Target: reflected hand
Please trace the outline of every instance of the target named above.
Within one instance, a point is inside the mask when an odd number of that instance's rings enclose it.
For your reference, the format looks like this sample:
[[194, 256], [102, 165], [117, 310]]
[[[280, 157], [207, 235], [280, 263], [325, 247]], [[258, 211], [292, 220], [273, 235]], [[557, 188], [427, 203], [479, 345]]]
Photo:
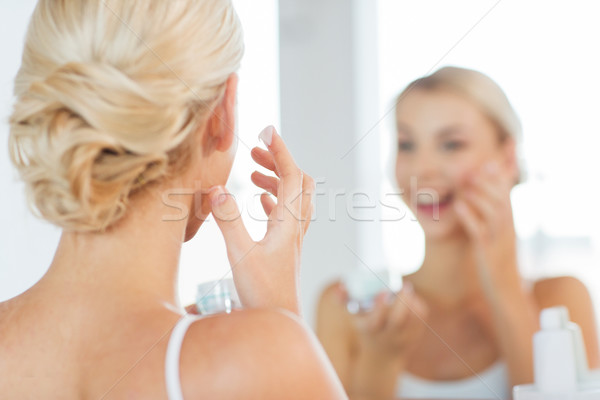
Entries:
[[376, 297], [374, 309], [365, 313], [358, 314], [353, 317], [358, 334], [359, 347], [361, 352], [368, 354], [369, 358], [375, 358], [383, 364], [391, 363], [399, 365], [404, 365], [426, 326], [423, 321], [427, 318], [427, 307], [425, 303], [414, 291], [411, 283], [407, 283], [399, 294], [381, 293]]
[[494, 294], [498, 288], [520, 288], [520, 279], [517, 266], [516, 243], [516, 236], [510, 199], [510, 193], [513, 182], [509, 176], [501, 172], [498, 164], [492, 162], [485, 165], [479, 173], [469, 179], [462, 191], [462, 195], [455, 203], [455, 208], [472, 243], [480, 279], [487, 295]]
[[252, 149], [252, 157], [259, 164], [275, 173], [277, 177], [272, 177], [256, 172], [252, 175], [253, 182], [276, 197], [277, 203], [266, 193], [261, 194], [261, 204], [269, 219], [266, 233], [263, 239], [257, 242], [253, 241], [246, 229], [235, 201], [223, 187], [212, 188], [209, 194], [212, 206], [212, 212], [225, 240], [234, 280], [242, 305], [249, 308], [284, 308], [296, 314], [300, 314], [299, 285], [300, 258], [304, 236], [310, 223], [313, 208], [312, 195], [315, 190], [314, 180], [303, 172], [296, 164], [281, 138], [272, 127], [268, 127], [260, 135], [270, 151], [257, 148]]

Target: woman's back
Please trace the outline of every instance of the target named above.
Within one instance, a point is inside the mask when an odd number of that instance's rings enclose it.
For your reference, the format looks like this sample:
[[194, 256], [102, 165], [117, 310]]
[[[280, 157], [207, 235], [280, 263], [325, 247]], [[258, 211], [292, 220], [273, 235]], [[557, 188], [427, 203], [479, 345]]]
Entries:
[[[181, 316], [174, 312], [147, 309], [137, 313], [123, 312], [121, 316], [96, 316], [82, 304], [74, 304], [70, 307], [61, 299], [47, 301], [33, 294], [28, 293], [0, 305], [0, 352], [2, 356], [0, 375], [11, 379], [0, 379], [0, 392], [9, 398], [111, 399], [116, 398], [165, 399], [167, 395], [165, 372], [167, 347], [172, 330]], [[201, 318], [190, 326], [184, 337], [179, 364], [183, 398], [319, 398], [336, 398], [336, 393], [311, 393], [312, 388], [305, 385], [307, 381], [315, 383], [314, 389], [328, 377], [334, 380], [334, 372], [326, 367], [325, 357], [307, 329], [290, 315], [270, 310], [247, 310], [225, 315]], [[277, 330], [276, 337], [269, 334]]]
[[[92, 306], [94, 300], [69, 293], [60, 293], [54, 290], [33, 290], [0, 305], [0, 345], [3, 361], [0, 365], [0, 374], [11, 379], [0, 381], [3, 386], [0, 391], [11, 398], [102, 398], [107, 393], [109, 398], [126, 388], [127, 392], [136, 393], [145, 398], [165, 398], [163, 371], [158, 367], [164, 359], [165, 341], [159, 333], [168, 331], [168, 324], [177, 322], [177, 314], [163, 311], [132, 313], [103, 313], [105, 309]], [[128, 376], [127, 371], [136, 366]], [[141, 378], [141, 384], [134, 383]], [[143, 359], [136, 365], [143, 355]]]

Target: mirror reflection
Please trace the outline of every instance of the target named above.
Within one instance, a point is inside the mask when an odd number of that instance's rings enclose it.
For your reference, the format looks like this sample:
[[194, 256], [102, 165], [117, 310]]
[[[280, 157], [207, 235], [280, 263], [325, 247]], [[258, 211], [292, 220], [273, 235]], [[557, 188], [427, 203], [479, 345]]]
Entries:
[[381, 398], [396, 396], [403, 398], [510, 398], [512, 386], [533, 382], [533, 336], [539, 328], [538, 315], [541, 309], [563, 305], [581, 328], [586, 350], [586, 368], [598, 368], [599, 360], [593, 305], [585, 285], [571, 276], [531, 281], [523, 279], [518, 268], [517, 243], [509, 191], [522, 179], [516, 150], [522, 131], [516, 113], [501, 88], [489, 77], [477, 71], [454, 67], [444, 67], [409, 84], [397, 97], [395, 112], [397, 136], [395, 175], [402, 199], [416, 217], [425, 235], [425, 257], [418, 271], [405, 276], [402, 291], [383, 290], [373, 298], [369, 308], [356, 313], [347, 306], [353, 297], [346, 281], [334, 283], [325, 290], [318, 307], [316, 331], [350, 397], [372, 392]]

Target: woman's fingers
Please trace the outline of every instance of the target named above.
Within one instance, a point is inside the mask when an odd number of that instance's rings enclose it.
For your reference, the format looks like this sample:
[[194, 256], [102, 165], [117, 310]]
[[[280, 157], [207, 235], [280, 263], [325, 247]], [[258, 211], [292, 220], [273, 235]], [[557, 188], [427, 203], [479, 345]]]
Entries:
[[251, 176], [252, 182], [257, 186], [267, 191], [277, 197], [278, 191], [279, 179], [269, 176], [263, 174], [257, 171], [255, 171]]
[[256, 147], [251, 150], [251, 156], [254, 161], [258, 164], [267, 169], [277, 174], [275, 165], [272, 154], [270, 152], [259, 147]]
[[386, 292], [382, 292], [377, 295], [374, 300], [374, 306], [372, 310], [368, 312], [367, 319], [367, 328], [373, 333], [383, 330], [387, 326], [389, 310], [389, 299], [390, 293]]
[[395, 329], [400, 329], [406, 325], [408, 320], [412, 318], [420, 320], [425, 317], [424, 303], [415, 293], [411, 282], [406, 282], [401, 292], [396, 295], [396, 299], [390, 310], [388, 324]]
[[269, 127], [261, 132], [260, 137], [268, 148], [273, 157], [276, 173], [280, 178], [277, 190], [277, 207], [276, 218], [291, 231], [297, 231], [301, 227], [302, 213], [302, 202], [303, 174], [294, 161], [289, 151], [282, 140], [273, 127]]
[[[283, 308], [299, 314], [300, 310], [298, 288], [302, 240], [302, 228], [300, 223], [302, 208], [303, 173], [297, 166], [281, 138], [271, 126], [260, 133], [260, 138], [268, 148], [268, 152], [258, 149], [252, 150], [252, 156], [259, 164], [276, 173], [279, 179], [257, 172], [252, 175], [252, 181], [268, 192], [261, 195], [261, 203], [269, 219], [265, 237], [256, 244], [250, 237], [239, 217], [239, 212], [233, 200], [219, 201], [218, 193], [212, 194], [213, 210], [217, 223], [222, 231], [227, 244], [229, 259], [233, 268], [235, 284], [244, 307], [254, 307]], [[276, 199], [270, 197], [269, 193], [275, 195]], [[251, 256], [244, 257], [251, 251]]]
[[212, 207], [212, 213], [218, 226], [224, 237], [231, 264], [234, 265], [251, 249], [254, 244], [244, 225], [236, 203], [232, 195], [228, 193], [224, 187], [218, 186], [210, 190], [209, 195]]
[[[302, 192], [300, 196], [292, 201], [301, 203], [301, 208], [299, 220], [303, 228], [304, 234], [309, 227], [312, 216], [313, 206], [313, 198], [315, 190], [315, 184], [313, 179], [304, 173], [302, 181]], [[280, 184], [280, 179], [266, 175], [257, 171], [252, 174], [251, 178], [255, 185], [269, 192], [277, 197], [279, 192], [278, 188]], [[270, 152], [257, 147], [250, 152], [255, 162], [264, 167], [277, 173], [277, 169], [275, 165], [274, 157]]]
[[501, 182], [497, 180], [493, 179], [477, 179], [476, 183], [472, 186], [476, 191], [489, 198], [495, 205], [499, 206], [506, 202], [507, 200], [510, 201], [510, 192], [504, 193], [505, 189], [501, 186]]
[[303, 233], [306, 233], [312, 219], [314, 207], [314, 202], [316, 187], [315, 183], [313, 178], [306, 174], [304, 174], [303, 181], [302, 206], [301, 214], [302, 218]]
[[472, 187], [486, 196], [494, 203], [501, 206], [510, 201], [510, 193], [511, 187], [510, 178], [504, 175], [496, 162], [491, 162], [483, 166], [481, 173], [472, 180]]
[[471, 238], [478, 240], [481, 238], [481, 225], [478, 217], [475, 213], [464, 200], [460, 199], [456, 199], [454, 203], [454, 207], [456, 211], [459, 216], [461, 221], [467, 232]]
[[293, 176], [297, 175], [299, 169], [295, 163], [292, 156], [283, 141], [280, 135], [276, 131], [274, 127], [270, 126], [262, 131], [259, 136], [268, 149], [273, 158], [273, 162], [275, 167], [275, 173], [282, 178], [289, 176]]
[[494, 205], [492, 201], [486, 195], [481, 193], [474, 190], [467, 190], [464, 195], [466, 201], [476, 213], [480, 215], [482, 220], [486, 222], [487, 231], [492, 232], [495, 227], [496, 222], [498, 213], [498, 207]]
[[[306, 232], [310, 224], [314, 207], [314, 201], [313, 201], [316, 189], [314, 181], [311, 177], [305, 174], [303, 178], [303, 189], [300, 201], [302, 202], [301, 221], [303, 227], [303, 231]], [[251, 175], [251, 179], [255, 185], [276, 196], [278, 195], [279, 178], [268, 176], [256, 171]], [[272, 204], [276, 204], [268, 197]]]
[[412, 300], [414, 296], [414, 290], [411, 282], [406, 282], [400, 293], [396, 293], [394, 302], [391, 307], [389, 315], [389, 325], [395, 328], [401, 327], [412, 312], [411, 307]]
[[392, 329], [401, 329], [405, 323], [408, 318], [411, 311], [407, 302], [407, 300], [400, 295], [398, 295], [390, 309], [388, 317], [388, 326]]
[[263, 193], [260, 198], [262, 206], [267, 216], [270, 216], [273, 210], [276, 206], [276, 204], [273, 200], [268, 193]]
[[463, 203], [470, 209], [471, 213], [462, 209], [463, 214], [467, 216], [474, 215], [479, 221], [479, 234], [493, 235], [497, 229], [500, 222], [499, 218], [504, 219], [507, 214], [513, 215], [510, 211], [510, 190], [506, 188], [502, 180], [496, 164], [492, 162], [485, 165], [478, 176], [470, 180], [470, 184], [463, 190]]

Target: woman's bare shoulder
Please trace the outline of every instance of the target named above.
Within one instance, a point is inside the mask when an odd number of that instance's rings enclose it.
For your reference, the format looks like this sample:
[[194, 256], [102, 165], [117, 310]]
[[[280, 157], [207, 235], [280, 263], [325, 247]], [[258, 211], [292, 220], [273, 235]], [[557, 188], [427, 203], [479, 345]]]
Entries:
[[226, 315], [205, 318], [191, 326], [183, 344], [181, 359], [181, 380], [185, 398], [248, 398], [275, 399], [344, 398], [343, 390], [318, 341], [303, 321], [288, 312], [275, 310], [246, 310]]
[[[4, 338], [9, 336], [9, 332], [16, 330], [19, 318], [22, 314], [21, 310], [23, 307], [24, 303], [20, 297], [21, 296], [16, 297], [2, 302], [0, 302], [0, 338]], [[0, 339], [0, 345], [3, 343]]]
[[541, 308], [550, 307], [557, 305], [568, 305], [572, 303], [582, 302], [589, 303], [591, 302], [589, 291], [584, 283], [575, 277], [569, 276], [556, 277], [541, 279], [536, 281], [533, 286], [533, 294]]

